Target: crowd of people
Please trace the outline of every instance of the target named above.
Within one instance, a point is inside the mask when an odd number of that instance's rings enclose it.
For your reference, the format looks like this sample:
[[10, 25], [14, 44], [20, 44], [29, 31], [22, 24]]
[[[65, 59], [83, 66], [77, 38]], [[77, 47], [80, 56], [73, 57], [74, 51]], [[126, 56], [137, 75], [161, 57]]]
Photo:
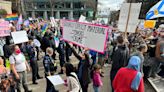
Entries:
[[[21, 30], [27, 31], [29, 41], [25, 43], [18, 44], [14, 44], [11, 36], [4, 37], [5, 43], [3, 45], [3, 49], [4, 55], [0, 57], [0, 70], [1, 80], [0, 89], [4, 92], [15, 92], [16, 89], [17, 92], [21, 92], [21, 84], [26, 92], [33, 92], [29, 89], [27, 81], [27, 72], [31, 70], [32, 72], [32, 80], [33, 84], [37, 85], [38, 84], [37, 80], [44, 77], [39, 75], [39, 71], [38, 60], [42, 60], [43, 62], [45, 78], [46, 78], [46, 92], [58, 92], [50, 81], [47, 77], [54, 75], [57, 71], [57, 65], [56, 61], [57, 57], [57, 53], [59, 54], [60, 70], [59, 74], [65, 74], [67, 78], [66, 83], [67, 88], [68, 86], [68, 92], [88, 92], [89, 83], [93, 82], [93, 86], [94, 92], [100, 92], [100, 88], [103, 86], [102, 77], [104, 77], [103, 72], [104, 74], [103, 68], [106, 63], [112, 65], [109, 78], [111, 83], [112, 92], [144, 92], [144, 79], [150, 77], [154, 78], [159, 77], [164, 77], [164, 71], [163, 67], [164, 59], [164, 25], [160, 25], [158, 29], [142, 30], [137, 27], [136, 33], [130, 33], [126, 36], [122, 33], [114, 29], [109, 31], [109, 35], [107, 40], [106, 49], [103, 54], [101, 53], [77, 46], [63, 40], [62, 37], [62, 27], [60, 27], [60, 21], [57, 21], [58, 26], [52, 26], [50, 21], [40, 20], [38, 21], [31, 21], [29, 26], [21, 25]], [[77, 59], [79, 63], [76, 69], [73, 64], [70, 63], [71, 59], [70, 58], [71, 55], [74, 55]], [[11, 31], [21, 31], [16, 29], [15, 22], [11, 21]], [[42, 30], [45, 24], [48, 24], [48, 28], [44, 34]], [[57, 44], [54, 39], [58, 39], [59, 41]], [[39, 57], [44, 54], [43, 59]]]

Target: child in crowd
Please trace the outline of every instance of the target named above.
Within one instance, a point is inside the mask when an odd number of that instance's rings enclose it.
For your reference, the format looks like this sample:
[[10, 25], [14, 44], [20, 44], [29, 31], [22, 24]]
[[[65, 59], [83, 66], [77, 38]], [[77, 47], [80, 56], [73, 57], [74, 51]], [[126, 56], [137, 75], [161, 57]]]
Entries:
[[93, 82], [93, 86], [94, 92], [101, 92], [99, 90], [102, 85], [103, 85], [100, 74], [101, 72], [101, 66], [97, 64], [95, 64], [93, 68], [93, 74], [92, 72], [93, 76], [93, 79], [92, 77]]

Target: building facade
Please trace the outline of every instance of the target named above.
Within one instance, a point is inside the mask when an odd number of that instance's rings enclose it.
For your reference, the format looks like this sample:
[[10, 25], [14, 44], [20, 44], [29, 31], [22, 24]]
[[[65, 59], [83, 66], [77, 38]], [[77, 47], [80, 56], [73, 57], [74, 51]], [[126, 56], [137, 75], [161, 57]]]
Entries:
[[78, 19], [81, 14], [83, 14], [88, 17], [92, 17], [91, 12], [93, 12], [93, 8], [88, 6], [85, 0], [24, 0], [24, 9], [26, 13], [26, 16], [35, 18], [40, 17], [47, 19], [49, 19], [49, 17], [53, 16], [55, 18], [60, 19], [64, 18], [69, 19]]

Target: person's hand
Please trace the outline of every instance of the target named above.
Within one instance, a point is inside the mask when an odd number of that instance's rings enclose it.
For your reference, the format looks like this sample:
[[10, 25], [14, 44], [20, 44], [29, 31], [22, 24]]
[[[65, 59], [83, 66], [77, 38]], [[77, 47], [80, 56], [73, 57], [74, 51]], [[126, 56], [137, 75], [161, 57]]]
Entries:
[[48, 72], [48, 76], [51, 76], [51, 74], [52, 73]]
[[30, 67], [27, 67], [27, 71], [30, 72], [31, 71]]
[[69, 42], [68, 44], [69, 44], [72, 49], [73, 45], [73, 44]]
[[20, 78], [18, 74], [15, 75], [17, 76], [15, 76], [17, 80], [20, 79]]
[[84, 48], [85, 51], [89, 51], [89, 48]]

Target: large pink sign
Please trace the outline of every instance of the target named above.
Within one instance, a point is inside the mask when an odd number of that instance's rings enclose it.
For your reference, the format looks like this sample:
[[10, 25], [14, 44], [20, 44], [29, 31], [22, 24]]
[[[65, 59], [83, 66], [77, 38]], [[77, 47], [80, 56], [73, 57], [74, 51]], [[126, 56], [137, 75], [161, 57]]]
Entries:
[[9, 36], [11, 31], [10, 32], [9, 22], [7, 21], [0, 21], [0, 37]]

